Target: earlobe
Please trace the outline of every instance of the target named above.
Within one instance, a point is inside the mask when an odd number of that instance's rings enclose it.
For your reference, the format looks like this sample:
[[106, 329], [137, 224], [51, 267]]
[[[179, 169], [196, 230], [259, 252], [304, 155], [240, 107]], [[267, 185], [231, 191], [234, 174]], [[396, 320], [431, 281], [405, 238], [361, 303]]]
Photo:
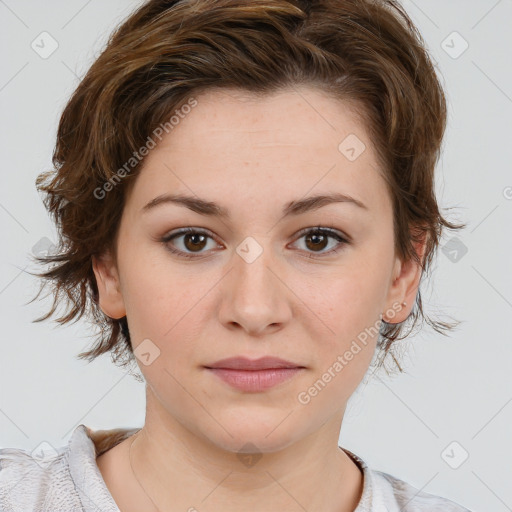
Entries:
[[115, 261], [110, 252], [98, 256], [92, 255], [92, 265], [95, 276], [98, 289], [99, 299], [99, 305], [104, 314], [111, 318], [116, 319], [122, 318], [126, 315], [126, 311], [120, 285], [119, 274]]

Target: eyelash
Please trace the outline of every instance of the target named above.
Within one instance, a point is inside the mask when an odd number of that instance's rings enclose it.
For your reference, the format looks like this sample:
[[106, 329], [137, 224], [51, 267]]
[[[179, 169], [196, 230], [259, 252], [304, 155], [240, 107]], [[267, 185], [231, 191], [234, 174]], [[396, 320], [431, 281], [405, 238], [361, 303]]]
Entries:
[[[340, 245], [326, 252], [317, 254], [313, 253], [307, 253], [307, 258], [317, 259], [337, 253], [341, 246], [350, 244], [350, 241], [338, 234], [339, 233], [331, 228], [321, 227], [314, 227], [312, 228], [306, 228], [300, 231], [297, 240], [310, 233], [326, 235], [337, 240], [340, 244]], [[198, 259], [205, 256], [192, 254], [179, 250], [175, 249], [166, 244], [170, 241], [182, 235], [191, 234], [205, 235], [213, 239], [215, 238], [207, 231], [201, 229], [189, 228], [184, 228], [174, 233], [170, 233], [159, 240], [166, 245], [167, 250], [181, 257], [192, 259]]]

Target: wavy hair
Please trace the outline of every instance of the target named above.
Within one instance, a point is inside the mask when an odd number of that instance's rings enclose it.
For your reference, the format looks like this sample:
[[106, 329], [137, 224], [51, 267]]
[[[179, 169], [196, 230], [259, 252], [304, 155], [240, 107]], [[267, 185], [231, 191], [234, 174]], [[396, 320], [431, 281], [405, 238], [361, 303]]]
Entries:
[[[461, 229], [466, 225], [450, 223], [441, 213], [435, 195], [435, 171], [445, 130], [447, 111], [445, 96], [422, 36], [397, 0], [150, 0], [139, 7], [112, 32], [106, 45], [71, 96], [60, 117], [51, 168], [36, 178], [36, 188], [45, 194], [43, 202], [59, 231], [57, 250], [36, 260], [50, 267], [36, 276], [43, 279], [38, 295], [50, 283], [54, 301], [49, 312], [33, 321], [39, 322], [52, 316], [60, 302], [65, 302], [69, 309], [56, 320], [61, 324], [86, 316], [96, 333], [95, 344], [77, 357], [91, 361], [109, 351], [114, 362], [122, 367], [135, 362], [126, 318], [110, 319], [99, 309], [97, 285], [92, 267], [92, 256], [114, 248], [127, 190], [133, 185], [144, 159], [139, 157], [151, 134], [201, 92], [215, 88], [236, 88], [262, 96], [290, 87], [308, 85], [328, 93], [334, 98], [356, 104], [376, 151], [393, 205], [395, 251], [404, 261], [412, 258], [422, 266], [422, 281], [428, 274], [444, 228]], [[395, 341], [406, 338], [421, 319], [443, 335], [456, 325], [429, 318], [423, 311], [420, 289], [409, 318], [398, 324], [382, 322], [378, 343], [381, 366], [388, 353], [403, 372], [392, 350]], [[423, 260], [418, 257], [413, 244], [427, 238]]]

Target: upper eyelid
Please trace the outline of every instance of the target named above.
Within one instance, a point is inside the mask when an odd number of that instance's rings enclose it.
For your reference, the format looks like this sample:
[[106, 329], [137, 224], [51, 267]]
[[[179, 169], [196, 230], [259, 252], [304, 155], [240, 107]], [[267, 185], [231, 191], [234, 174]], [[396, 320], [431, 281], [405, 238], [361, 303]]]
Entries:
[[[313, 225], [299, 230], [296, 234], [294, 240], [300, 238], [308, 233], [316, 230], [325, 232], [328, 236], [335, 237], [337, 236], [347, 243], [351, 243], [351, 238], [343, 232], [334, 227]], [[203, 228], [185, 227], [187, 228], [179, 228], [174, 232], [172, 231], [164, 235], [163, 238], [171, 240], [190, 233], [203, 234], [208, 236], [218, 243], [217, 236], [213, 234], [210, 230]]]
[[303, 236], [304, 234], [315, 230], [324, 232], [332, 236], [336, 235], [339, 236], [347, 241], [350, 241], [350, 237], [343, 232], [336, 228], [328, 226], [312, 226], [310, 227], [303, 228], [297, 232], [297, 236]]

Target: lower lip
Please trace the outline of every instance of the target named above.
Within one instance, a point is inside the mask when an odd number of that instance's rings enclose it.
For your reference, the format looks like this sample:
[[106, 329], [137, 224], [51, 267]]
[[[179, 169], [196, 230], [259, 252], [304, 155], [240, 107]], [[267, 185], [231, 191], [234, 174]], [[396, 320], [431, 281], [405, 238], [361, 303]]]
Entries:
[[244, 391], [256, 392], [263, 391], [281, 383], [291, 378], [304, 368], [285, 368], [275, 369], [253, 370], [241, 370], [217, 368], [206, 368], [225, 382], [231, 386]]

